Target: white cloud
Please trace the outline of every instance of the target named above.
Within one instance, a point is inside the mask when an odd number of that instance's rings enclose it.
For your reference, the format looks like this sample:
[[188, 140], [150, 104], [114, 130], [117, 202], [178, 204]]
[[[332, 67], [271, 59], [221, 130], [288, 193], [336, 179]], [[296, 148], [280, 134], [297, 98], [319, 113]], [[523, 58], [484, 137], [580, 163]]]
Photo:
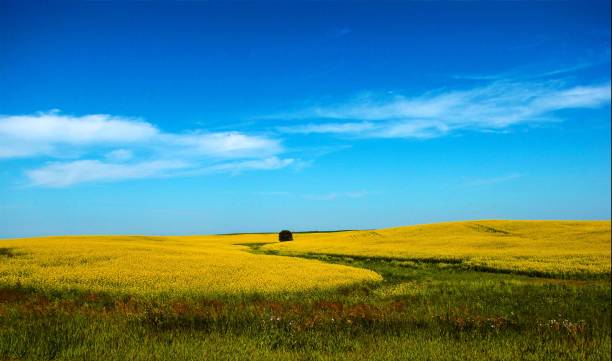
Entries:
[[286, 119], [317, 119], [321, 122], [288, 126], [279, 128], [280, 132], [309, 134], [318, 133], [343, 134], [360, 137], [381, 138], [426, 138], [439, 136], [459, 130], [485, 131], [498, 130], [521, 124], [542, 122], [556, 119], [553, 113], [560, 110], [582, 108], [596, 108], [610, 103], [610, 83], [595, 85], [569, 87], [557, 81], [535, 83], [523, 82], [504, 82], [498, 81], [483, 87], [457, 91], [437, 91], [410, 98], [401, 96], [381, 99], [364, 97], [339, 105], [306, 109], [293, 114], [285, 115]]
[[295, 159], [283, 159], [276, 157], [272, 157], [263, 159], [220, 163], [211, 165], [191, 163], [183, 160], [160, 160], [133, 162], [132, 163], [92, 160], [81, 160], [66, 162], [51, 162], [39, 168], [27, 171], [26, 173], [31, 185], [47, 187], [65, 187], [80, 183], [103, 181], [117, 181], [133, 179], [169, 177], [174, 176], [188, 176], [219, 173], [225, 173], [238, 174], [245, 171], [262, 170], [272, 170], [284, 168], [294, 163]]
[[283, 159], [276, 157], [270, 157], [263, 159], [242, 161], [238, 162], [231, 162], [214, 165], [204, 169], [204, 171], [211, 172], [228, 172], [236, 174], [248, 170], [271, 170], [284, 168], [294, 163], [295, 159], [287, 158], [289, 159]]
[[182, 161], [149, 161], [131, 164], [119, 163], [109, 163], [96, 160], [79, 160], [70, 162], [57, 162], [48, 164], [40, 168], [28, 171], [26, 173], [32, 185], [48, 187], [64, 187], [79, 183], [98, 181], [113, 181], [142, 178], [159, 177], [170, 174], [169, 172], [187, 168], [191, 165]]
[[426, 119], [415, 119], [410, 121], [384, 122], [357, 122], [335, 123], [320, 123], [322, 124], [311, 123], [303, 125], [279, 127], [280, 132], [291, 134], [335, 134], [387, 138], [403, 137], [407, 134], [414, 138], [429, 138], [437, 136], [446, 132], [450, 129], [445, 123]]
[[128, 143], [149, 139], [157, 135], [158, 131], [155, 127], [148, 123], [135, 119], [118, 117], [102, 114], [87, 115], [79, 117], [60, 114], [56, 111], [31, 115], [0, 116], [0, 137], [17, 139], [25, 141], [34, 141], [54, 143], [63, 143], [80, 144], [114, 142]]
[[279, 127], [280, 132], [288, 133], [315, 134], [318, 133], [335, 133], [339, 134], [348, 133], [357, 133], [375, 129], [375, 125], [369, 122], [350, 122], [346, 123], [338, 123], [308, 124], [295, 126]]
[[221, 132], [217, 133], [168, 134], [164, 135], [163, 142], [175, 147], [177, 152], [195, 155], [202, 155], [214, 157], [229, 158], [252, 157], [261, 157], [268, 156], [279, 153], [281, 149], [280, 143], [276, 140], [265, 137], [248, 135], [237, 132]]
[[380, 126], [371, 133], [371, 136], [382, 138], [398, 138], [407, 137], [425, 139], [440, 136], [450, 131], [451, 127], [445, 123], [437, 120], [416, 119], [409, 121], [403, 121], [393, 122]]
[[226, 132], [212, 133], [199, 130], [183, 133], [171, 133], [163, 132], [153, 125], [140, 119], [99, 114], [80, 116], [65, 115], [55, 111], [30, 115], [0, 115], [0, 158], [47, 156], [58, 157], [69, 151], [83, 153], [103, 147], [119, 146], [126, 147], [140, 147], [152, 152], [158, 152], [166, 155], [173, 154], [183, 157], [240, 158], [259, 158], [277, 154], [283, 150], [279, 141], [263, 136], [245, 134], [238, 132]]
[[144, 142], [156, 137], [159, 133], [158, 129], [152, 125], [138, 119], [117, 117], [101, 114], [78, 116], [63, 115], [54, 110], [53, 112], [39, 113], [31, 115], [0, 115], [0, 158], [17, 157], [26, 157], [42, 155], [54, 155], [62, 150], [57, 147], [68, 146], [88, 146], [108, 144], [131, 144]]
[[56, 111], [27, 115], [0, 115], [0, 158], [28, 157], [33, 158], [61, 158], [61, 162], [53, 162], [25, 172], [32, 185], [51, 187], [63, 187], [79, 183], [99, 181], [114, 181], [130, 179], [223, 172], [236, 173], [249, 170], [260, 170], [279, 169], [294, 163], [295, 159], [283, 159], [276, 157], [284, 151], [280, 141], [266, 136], [247, 134], [239, 132], [206, 132], [198, 129], [179, 133], [163, 132], [154, 125], [139, 119], [99, 114], [80, 116], [63, 115]]

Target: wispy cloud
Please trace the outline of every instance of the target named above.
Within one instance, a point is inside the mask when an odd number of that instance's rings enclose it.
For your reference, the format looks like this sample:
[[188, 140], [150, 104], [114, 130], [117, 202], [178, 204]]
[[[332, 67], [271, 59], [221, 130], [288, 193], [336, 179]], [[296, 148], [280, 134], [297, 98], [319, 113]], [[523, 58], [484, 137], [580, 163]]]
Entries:
[[254, 192], [253, 194], [257, 195], [266, 196], [272, 196], [276, 197], [279, 196], [283, 197], [288, 196], [292, 196], [292, 193], [285, 191], [262, 191], [260, 192]]
[[76, 116], [62, 114], [56, 111], [25, 115], [0, 115], [0, 158], [33, 158], [47, 160], [45, 164], [25, 172], [31, 184], [36, 186], [63, 187], [83, 182], [108, 181], [155, 177], [226, 172], [234, 174], [250, 170], [266, 170], [279, 169], [299, 162], [294, 159], [283, 159], [278, 157], [284, 150], [279, 140], [266, 136], [233, 131], [225, 132], [208, 132], [196, 129], [179, 133], [164, 132], [154, 125], [141, 119], [100, 114]]
[[157, 160], [133, 162], [132, 163], [103, 161], [90, 159], [65, 162], [51, 162], [39, 168], [30, 170], [26, 172], [31, 185], [47, 187], [65, 187], [80, 183], [97, 182], [108, 182], [135, 179], [201, 175], [221, 173], [239, 174], [246, 171], [259, 170], [273, 170], [287, 167], [294, 163], [295, 159], [283, 159], [276, 157], [262, 159], [233, 162], [225, 162], [211, 165], [191, 162], [184, 160]]
[[535, 82], [496, 81], [487, 85], [464, 90], [437, 90], [413, 97], [396, 96], [379, 98], [368, 96], [339, 104], [309, 108], [290, 114], [285, 114], [283, 118], [295, 121], [308, 120], [308, 123], [296, 124], [277, 128], [280, 132], [308, 134], [316, 133], [339, 134], [357, 137], [372, 138], [426, 138], [437, 137], [461, 130], [478, 131], [497, 131], [518, 125], [560, 120], [556, 112], [561, 110], [583, 108], [596, 108], [610, 103], [610, 83], [573, 86], [569, 86], [559, 81]]
[[55, 187], [64, 187], [79, 183], [99, 181], [116, 181], [120, 180], [159, 177], [171, 174], [171, 171], [188, 168], [191, 165], [182, 161], [147, 161], [128, 164], [122, 163], [110, 163], [97, 160], [79, 160], [70, 162], [57, 162], [51, 163], [37, 169], [27, 171], [27, 175], [30, 180], [32, 185], [36, 186]]
[[163, 134], [159, 139], [162, 146], [166, 147], [179, 154], [191, 156], [200, 156], [222, 158], [257, 158], [270, 156], [282, 152], [282, 147], [279, 141], [265, 136], [250, 135], [234, 131], [230, 132], [205, 133], [197, 131], [186, 134]]
[[587, 61], [572, 65], [562, 66], [550, 70], [535, 72], [527, 72], [523, 69], [519, 69], [491, 74], [482, 73], [468, 74], [456, 74], [451, 76], [452, 79], [467, 80], [498, 81], [507, 79], [524, 80], [530, 80], [557, 76], [575, 72], [591, 68], [609, 61], [609, 55], [606, 60], [602, 59], [588, 62]]
[[343, 27], [336, 29], [334, 32], [334, 36], [339, 37], [343, 37], [349, 35], [351, 32], [352, 34], [352, 29], [348, 27]]
[[230, 162], [214, 165], [203, 169], [204, 172], [227, 172], [235, 174], [250, 170], [271, 170], [284, 168], [292, 164], [297, 161], [291, 158], [283, 159], [276, 157], [270, 157], [263, 159], [242, 161], [238, 162]]
[[[538, 79], [557, 77], [561, 75], [565, 76], [588, 69], [599, 66], [605, 66], [609, 67], [611, 55], [610, 48], [606, 48], [595, 53], [585, 54], [580, 61], [570, 64], [558, 64], [555, 66], [549, 63], [545, 64], [532, 64], [496, 73], [456, 74], [450, 77], [454, 79], [483, 81], [518, 80], [524, 81]], [[536, 44], [541, 44], [543, 40], [533, 43]]]
[[522, 175], [518, 173], [513, 173], [500, 176], [484, 178], [479, 178], [471, 179], [462, 184], [463, 187], [476, 187], [483, 186], [494, 185], [511, 181], [518, 179], [522, 177]]
[[305, 194], [293, 193], [285, 191], [279, 191], [257, 192], [255, 194], [264, 196], [285, 197], [295, 197], [304, 199], [308, 200], [319, 201], [331, 201], [339, 199], [354, 199], [366, 197], [366, 196], [378, 193], [379, 192], [372, 192], [364, 190], [360, 190], [358, 191], [330, 192], [318, 193], [307, 193]]
[[344, 123], [313, 123], [294, 126], [279, 127], [278, 129], [282, 132], [287, 133], [301, 133], [305, 134], [322, 133], [342, 134], [345, 133], [359, 133], [375, 129], [375, 125], [369, 122], [348, 122]]
[[364, 197], [370, 194], [369, 192], [365, 191], [355, 191], [351, 192], [334, 192], [314, 194], [307, 194], [302, 197], [309, 200], [322, 201], [330, 201], [345, 198], [353, 199], [360, 198]]

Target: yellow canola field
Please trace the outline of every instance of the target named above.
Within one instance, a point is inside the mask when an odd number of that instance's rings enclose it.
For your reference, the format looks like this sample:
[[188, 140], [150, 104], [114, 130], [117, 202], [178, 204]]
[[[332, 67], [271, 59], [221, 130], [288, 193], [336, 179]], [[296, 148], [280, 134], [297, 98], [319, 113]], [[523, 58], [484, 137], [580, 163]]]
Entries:
[[593, 275], [611, 275], [610, 221], [585, 222], [563, 221], [472, 221], [412, 226], [369, 231], [294, 234], [294, 241], [278, 243], [276, 234], [256, 234], [212, 236], [151, 237], [139, 236], [77, 236], [0, 240], [0, 286], [22, 285], [48, 290], [77, 290], [143, 295], [190, 296], [249, 293], [276, 293], [333, 288], [358, 282], [381, 280], [381, 276], [372, 271], [299, 258], [254, 254], [242, 243], [267, 243], [263, 250], [275, 250], [283, 254], [325, 254], [389, 258], [413, 260], [457, 261], [471, 267], [554, 276]]
[[354, 256], [381, 257], [416, 260], [460, 261], [470, 267], [522, 273], [557, 276], [584, 275], [609, 275], [611, 271], [611, 221], [468, 221], [410, 226], [368, 231], [354, 231], [326, 233], [295, 234], [293, 242], [279, 243], [267, 245], [263, 249], [280, 251], [281, 254], [302, 254], [307, 253]]
[[133, 236], [92, 236], [52, 237], [8, 240], [0, 240], [0, 285], [9, 286], [19, 284], [47, 290], [66, 290], [73, 289], [97, 292], [142, 295], [190, 296], [247, 293], [270, 293], [332, 288], [357, 282], [382, 280], [379, 274], [372, 271], [299, 258], [251, 254], [246, 246], [236, 245], [242, 243], [265, 242], [276, 242], [276, 235], [234, 235], [223, 236], [155, 237]]

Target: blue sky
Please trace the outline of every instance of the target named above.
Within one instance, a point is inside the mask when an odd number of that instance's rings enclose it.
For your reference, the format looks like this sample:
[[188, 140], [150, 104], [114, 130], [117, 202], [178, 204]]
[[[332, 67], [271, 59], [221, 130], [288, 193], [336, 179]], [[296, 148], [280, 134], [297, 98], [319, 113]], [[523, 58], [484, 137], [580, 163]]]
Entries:
[[186, 234], [258, 231], [372, 228], [465, 219], [610, 219], [610, 2], [357, 2], [198, 2], [122, 3], [63, 2], [51, 3], [0, 1], [0, 237], [64, 234], [136, 233], [143, 234]]

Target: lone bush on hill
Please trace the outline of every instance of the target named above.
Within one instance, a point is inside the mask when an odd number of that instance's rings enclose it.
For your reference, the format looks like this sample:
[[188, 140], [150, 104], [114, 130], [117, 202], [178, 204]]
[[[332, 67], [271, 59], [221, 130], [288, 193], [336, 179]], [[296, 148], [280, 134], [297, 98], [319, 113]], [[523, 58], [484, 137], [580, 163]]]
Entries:
[[292, 241], [293, 239], [292, 232], [291, 232], [288, 230], [281, 230], [283, 231], [279, 232], [279, 241], [281, 242]]

